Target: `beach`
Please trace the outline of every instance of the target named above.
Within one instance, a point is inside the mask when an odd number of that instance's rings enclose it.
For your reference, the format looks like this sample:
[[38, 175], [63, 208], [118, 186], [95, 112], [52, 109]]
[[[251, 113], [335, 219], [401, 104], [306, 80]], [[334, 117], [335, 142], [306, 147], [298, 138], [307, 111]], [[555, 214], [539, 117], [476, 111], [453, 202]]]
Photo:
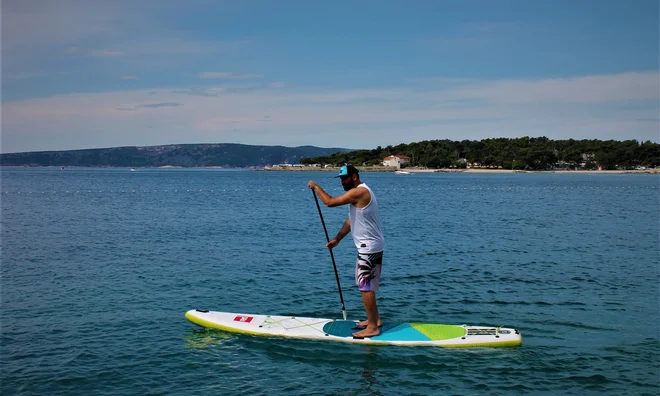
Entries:
[[[457, 169], [453, 168], [435, 169], [409, 167], [401, 170], [412, 173], [469, 173], [492, 174], [515, 173], [550, 173], [573, 174], [659, 174], [660, 170], [656, 169], [632, 170], [570, 170], [566, 169], [544, 170], [517, 170], [503, 169], [481, 168]], [[264, 171], [317, 171], [338, 172], [339, 167], [302, 166], [296, 165], [289, 165], [285, 166], [279, 165], [263, 168]], [[357, 168], [362, 172], [394, 172], [400, 170], [394, 167], [378, 166], [358, 166]]]

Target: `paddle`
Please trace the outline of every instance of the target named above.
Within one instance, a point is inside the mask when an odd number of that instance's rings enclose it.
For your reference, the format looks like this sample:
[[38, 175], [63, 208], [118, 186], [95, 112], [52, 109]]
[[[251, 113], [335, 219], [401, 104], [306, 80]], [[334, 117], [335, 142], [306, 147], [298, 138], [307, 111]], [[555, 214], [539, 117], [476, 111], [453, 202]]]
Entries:
[[[340, 299], [341, 300], [343, 316], [344, 320], [347, 320], [347, 315], [343, 297], [340, 282], [332, 249], [329, 249], [337, 282]], [[321, 210], [316, 193], [313, 188], [312, 190], [313, 194], [319, 214], [324, 230], [327, 242], [329, 242], [329, 238], [327, 230]]]

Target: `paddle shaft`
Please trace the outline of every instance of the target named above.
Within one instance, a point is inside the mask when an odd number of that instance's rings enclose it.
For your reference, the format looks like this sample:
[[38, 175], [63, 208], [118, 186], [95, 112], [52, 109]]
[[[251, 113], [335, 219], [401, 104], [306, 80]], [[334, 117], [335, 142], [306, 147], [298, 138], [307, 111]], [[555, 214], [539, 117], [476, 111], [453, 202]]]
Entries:
[[[347, 320], [347, 315], [345, 306], [339, 278], [334, 256], [332, 249], [329, 249], [335, 274], [338, 287], [339, 294], [342, 306], [342, 311], [344, 320]], [[314, 189], [312, 189], [313, 194], [316, 204], [326, 237], [326, 240], [329, 244], [329, 236], [327, 230], [321, 210], [316, 193]]]

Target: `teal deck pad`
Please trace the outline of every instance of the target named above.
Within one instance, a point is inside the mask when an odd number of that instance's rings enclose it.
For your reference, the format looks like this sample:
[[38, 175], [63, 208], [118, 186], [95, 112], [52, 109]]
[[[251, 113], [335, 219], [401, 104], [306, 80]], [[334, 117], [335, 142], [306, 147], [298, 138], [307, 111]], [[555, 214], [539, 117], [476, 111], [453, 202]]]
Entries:
[[371, 338], [374, 340], [401, 341], [428, 341], [431, 339], [413, 327], [408, 323], [402, 323], [383, 331], [381, 331], [381, 335]]
[[[384, 323], [382, 327], [380, 327], [381, 334], [379, 336], [369, 337], [374, 340], [403, 341], [429, 341], [430, 339], [407, 323]], [[322, 330], [327, 334], [339, 337], [352, 337], [352, 334], [360, 330], [353, 329], [357, 323], [353, 321], [338, 320], [325, 324]]]
[[348, 320], [335, 320], [324, 325], [323, 330], [326, 334], [341, 337], [352, 337], [352, 335], [356, 330], [351, 329], [356, 326], [356, 322]]

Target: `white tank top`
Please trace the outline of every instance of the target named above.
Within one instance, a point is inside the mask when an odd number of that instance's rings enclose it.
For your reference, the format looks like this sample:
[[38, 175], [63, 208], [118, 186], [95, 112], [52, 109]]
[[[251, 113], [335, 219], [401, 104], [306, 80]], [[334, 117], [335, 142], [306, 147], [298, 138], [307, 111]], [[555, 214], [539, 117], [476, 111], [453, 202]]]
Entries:
[[369, 191], [371, 199], [368, 205], [362, 208], [356, 208], [353, 204], [349, 204], [349, 216], [351, 228], [351, 232], [357, 249], [359, 253], [376, 253], [384, 250], [384, 237], [382, 232], [377, 200], [371, 189], [365, 183], [361, 183], [357, 188], [365, 188]]

